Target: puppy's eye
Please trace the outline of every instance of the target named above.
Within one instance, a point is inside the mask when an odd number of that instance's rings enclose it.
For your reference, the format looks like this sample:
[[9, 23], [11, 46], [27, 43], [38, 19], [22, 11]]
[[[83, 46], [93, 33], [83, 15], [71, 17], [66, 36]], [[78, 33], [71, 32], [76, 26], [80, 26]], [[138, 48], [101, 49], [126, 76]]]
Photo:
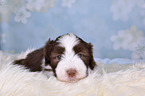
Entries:
[[58, 55], [57, 58], [59, 60], [61, 60], [62, 56], [60, 55]]
[[78, 54], [79, 57], [81, 58], [83, 55], [82, 54]]

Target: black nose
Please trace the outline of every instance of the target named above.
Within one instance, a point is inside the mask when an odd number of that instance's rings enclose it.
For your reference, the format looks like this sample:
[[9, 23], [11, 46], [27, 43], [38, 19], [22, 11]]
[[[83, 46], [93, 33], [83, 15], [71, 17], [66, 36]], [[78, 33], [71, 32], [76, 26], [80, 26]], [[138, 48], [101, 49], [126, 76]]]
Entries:
[[66, 71], [68, 76], [71, 77], [75, 77], [77, 72], [75, 69], [70, 69]]

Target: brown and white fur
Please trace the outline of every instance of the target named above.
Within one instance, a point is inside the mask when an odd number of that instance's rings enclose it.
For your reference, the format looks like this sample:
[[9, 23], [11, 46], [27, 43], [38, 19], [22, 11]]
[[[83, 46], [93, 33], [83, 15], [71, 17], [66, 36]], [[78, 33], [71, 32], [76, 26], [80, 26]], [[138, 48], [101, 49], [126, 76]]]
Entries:
[[57, 37], [56, 40], [50, 40], [50, 39], [46, 42], [45, 46], [28, 54], [26, 58], [24, 59], [14, 61], [15, 64], [23, 65], [31, 71], [43, 71], [47, 73], [48, 72], [52, 70], [54, 75], [55, 76], [59, 79], [58, 80], [66, 82], [75, 82], [81, 79], [86, 77], [88, 73], [88, 68], [92, 69], [93, 70], [96, 65], [93, 57], [92, 46], [92, 44], [91, 43], [87, 43], [80, 38], [75, 35], [71, 33]]

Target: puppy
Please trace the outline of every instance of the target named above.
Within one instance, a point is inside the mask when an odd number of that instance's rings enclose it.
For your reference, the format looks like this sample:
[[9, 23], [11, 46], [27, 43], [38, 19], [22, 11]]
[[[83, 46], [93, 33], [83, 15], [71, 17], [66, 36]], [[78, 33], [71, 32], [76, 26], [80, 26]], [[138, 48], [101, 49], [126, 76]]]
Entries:
[[66, 82], [76, 82], [80, 80], [81, 79], [86, 77], [88, 73], [88, 69], [89, 67], [92, 71], [96, 65], [93, 57], [92, 46], [92, 44], [91, 43], [87, 43], [77, 36], [71, 33], [57, 37], [55, 40], [50, 40], [50, 39], [46, 42], [45, 46], [28, 54], [26, 58], [25, 59], [15, 60], [14, 63], [17, 64], [22, 65], [34, 72], [37, 71], [42, 71], [47, 72], [52, 71], [54, 75], [58, 80]]

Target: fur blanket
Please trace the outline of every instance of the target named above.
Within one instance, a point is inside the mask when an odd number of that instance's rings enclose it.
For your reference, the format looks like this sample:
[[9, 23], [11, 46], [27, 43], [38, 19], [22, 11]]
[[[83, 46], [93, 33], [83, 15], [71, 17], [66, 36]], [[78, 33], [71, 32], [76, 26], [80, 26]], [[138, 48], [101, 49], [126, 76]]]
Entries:
[[145, 96], [145, 63], [139, 63], [134, 65], [132, 64], [128, 65], [124, 65], [114, 64], [105, 65], [100, 62], [98, 62], [99, 67], [95, 69], [95, 71], [90, 72], [88, 77], [79, 81], [80, 82], [74, 83], [67, 83], [58, 81], [54, 76], [46, 77], [43, 73], [39, 72], [30, 72], [21, 66], [12, 65], [12, 60], [17, 59], [23, 58], [30, 52], [29, 50], [19, 55], [5, 55], [0, 52], [1, 59], [0, 64], [0, 96]]

